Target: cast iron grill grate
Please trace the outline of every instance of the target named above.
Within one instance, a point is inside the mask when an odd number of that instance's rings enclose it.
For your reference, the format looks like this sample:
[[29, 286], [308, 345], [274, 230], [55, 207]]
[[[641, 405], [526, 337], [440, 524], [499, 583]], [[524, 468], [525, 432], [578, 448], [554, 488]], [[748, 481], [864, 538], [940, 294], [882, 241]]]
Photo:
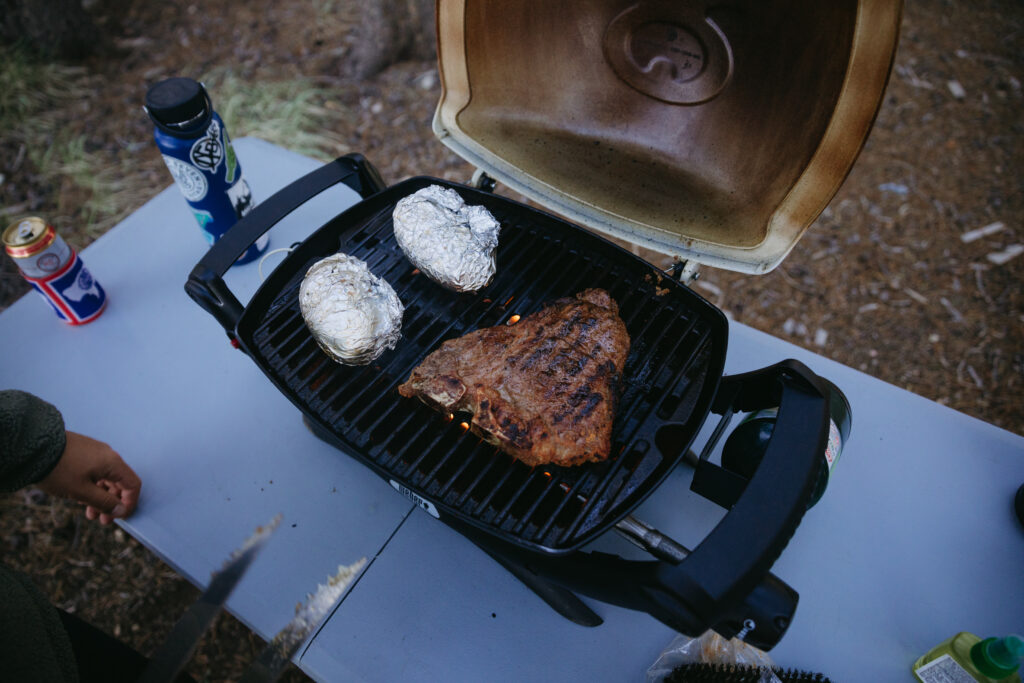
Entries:
[[[675, 283], [663, 281], [645, 264], [620, 253], [585, 248], [571, 225], [496, 196], [485, 203], [502, 225], [497, 274], [489, 286], [474, 294], [455, 294], [432, 283], [409, 263], [392, 237], [391, 202], [354, 227], [344, 228], [337, 249], [358, 257], [393, 286], [405, 306], [401, 342], [368, 367], [336, 365], [316, 346], [298, 311], [298, 287], [307, 268], [332, 250], [313, 256], [297, 268], [254, 327], [252, 352], [321, 424], [383, 474], [433, 502], [441, 510], [521, 544], [554, 552], [573, 550], [600, 533], [642, 500], [676, 463], [677, 455], [663, 455], [653, 441], [656, 426], [703, 419], [703, 410], [694, 410], [709, 372], [723, 354], [714, 321], [690, 305]], [[612, 458], [586, 467], [528, 467], [467, 431], [470, 415], [443, 416], [418, 401], [399, 397], [397, 387], [423, 358], [446, 340], [538, 310], [547, 302], [592, 287], [605, 288], [617, 302], [632, 341], [613, 433]]]

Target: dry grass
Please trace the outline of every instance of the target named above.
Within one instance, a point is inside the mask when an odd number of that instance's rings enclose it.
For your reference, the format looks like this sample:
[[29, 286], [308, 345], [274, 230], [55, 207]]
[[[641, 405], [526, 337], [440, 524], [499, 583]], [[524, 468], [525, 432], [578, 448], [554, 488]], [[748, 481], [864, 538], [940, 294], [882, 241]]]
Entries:
[[328, 97], [330, 92], [304, 78], [252, 84], [230, 71], [220, 71], [203, 80], [218, 96], [217, 109], [234, 137], [249, 136], [256, 137], [323, 161], [327, 161], [348, 150], [346, 140], [334, 132], [349, 112]]
[[34, 139], [50, 130], [49, 122], [45, 117], [46, 113], [55, 107], [68, 106], [76, 100], [89, 96], [90, 91], [84, 87], [87, 71], [84, 67], [48, 62], [42, 63], [33, 61], [18, 49], [0, 46], [0, 124], [7, 133], [23, 140]]
[[[100, 236], [153, 195], [151, 177], [137, 173], [139, 152], [151, 152], [137, 141], [119, 140], [117, 147], [96, 147], [91, 130], [82, 130], [83, 103], [88, 103], [98, 88], [99, 76], [84, 67], [33, 63], [15, 50], [0, 54], [0, 126], [11, 133], [8, 141], [27, 151], [29, 161], [52, 190], [47, 199], [47, 217], [73, 243], [83, 246]], [[332, 132], [349, 112], [327, 97], [326, 91], [305, 78], [251, 83], [228, 68], [219, 68], [198, 76], [217, 97], [217, 108], [233, 137], [254, 136], [324, 161], [348, 150], [343, 138]], [[0, 208], [0, 215], [16, 215], [28, 208], [22, 204]]]

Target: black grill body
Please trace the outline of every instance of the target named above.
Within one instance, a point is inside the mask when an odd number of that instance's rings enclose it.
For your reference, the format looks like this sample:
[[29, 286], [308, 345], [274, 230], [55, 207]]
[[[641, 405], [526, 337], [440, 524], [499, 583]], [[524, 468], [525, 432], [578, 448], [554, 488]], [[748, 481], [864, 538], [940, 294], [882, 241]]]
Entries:
[[[433, 178], [414, 178], [387, 188], [364, 158], [350, 154], [294, 182], [255, 209], [214, 245], [190, 275], [185, 290], [223, 325], [228, 334], [301, 411], [316, 434], [363, 462], [426, 510], [465, 534], [556, 606], [573, 611], [571, 590], [650, 613], [681, 632], [697, 634], [711, 626], [728, 637], [746, 626], [747, 641], [769, 648], [782, 636], [795, 609], [797, 593], [767, 572], [801, 519], [817, 475], [829, 428], [825, 394], [812, 372], [792, 361], [746, 376], [722, 379], [727, 340], [725, 315], [696, 294], [623, 249], [564, 220], [486, 191]], [[617, 302], [632, 341], [613, 430], [612, 456], [606, 461], [575, 467], [528, 467], [465, 430], [469, 416], [445, 417], [414, 399], [401, 398], [396, 389], [420, 361], [444, 341], [542, 308], [546, 302], [592, 287], [605, 288]], [[366, 367], [336, 365], [317, 347], [298, 312], [297, 291], [305, 272], [316, 260], [340, 251], [358, 257], [393, 286], [406, 308], [399, 345]], [[455, 189], [467, 203], [485, 205], [502, 225], [495, 280], [477, 293], [456, 294], [435, 284], [413, 268], [393, 239], [391, 214], [398, 200], [432, 183]], [[724, 417], [696, 467], [695, 490], [731, 509], [715, 530], [686, 558], [636, 562], [579, 549], [613, 527], [642, 502], [681, 460], [712, 410]], [[248, 246], [301, 203], [341, 181], [365, 197], [298, 245], [267, 279], [245, 308], [229, 291], [221, 277]], [[707, 456], [734, 411], [780, 405], [777, 427], [762, 465], [748, 483], [710, 463]]]

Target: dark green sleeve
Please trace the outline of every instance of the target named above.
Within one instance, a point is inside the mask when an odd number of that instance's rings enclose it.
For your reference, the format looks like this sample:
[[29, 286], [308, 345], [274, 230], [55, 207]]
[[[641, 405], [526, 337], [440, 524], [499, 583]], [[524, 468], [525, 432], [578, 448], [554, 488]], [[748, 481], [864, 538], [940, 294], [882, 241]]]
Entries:
[[73, 682], [78, 680], [74, 650], [57, 611], [26, 576], [0, 564], [0, 666], [2, 670], [0, 680], [24, 682]]
[[38, 481], [48, 475], [62, 455], [65, 447], [66, 435], [62, 416], [54, 406], [26, 392], [14, 390], [0, 391], [0, 492], [11, 492]]

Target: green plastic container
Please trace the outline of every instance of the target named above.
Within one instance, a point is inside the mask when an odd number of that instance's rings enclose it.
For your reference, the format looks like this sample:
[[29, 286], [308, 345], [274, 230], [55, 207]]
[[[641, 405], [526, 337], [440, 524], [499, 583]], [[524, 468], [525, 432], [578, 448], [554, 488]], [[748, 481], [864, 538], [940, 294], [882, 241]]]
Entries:
[[1024, 640], [1020, 636], [1010, 635], [1003, 638], [981, 638], [969, 632], [962, 632], [943, 642], [915, 661], [912, 670], [917, 680], [926, 683], [964, 680], [965, 675], [981, 683], [1020, 683], [1019, 667], [1024, 657]]

